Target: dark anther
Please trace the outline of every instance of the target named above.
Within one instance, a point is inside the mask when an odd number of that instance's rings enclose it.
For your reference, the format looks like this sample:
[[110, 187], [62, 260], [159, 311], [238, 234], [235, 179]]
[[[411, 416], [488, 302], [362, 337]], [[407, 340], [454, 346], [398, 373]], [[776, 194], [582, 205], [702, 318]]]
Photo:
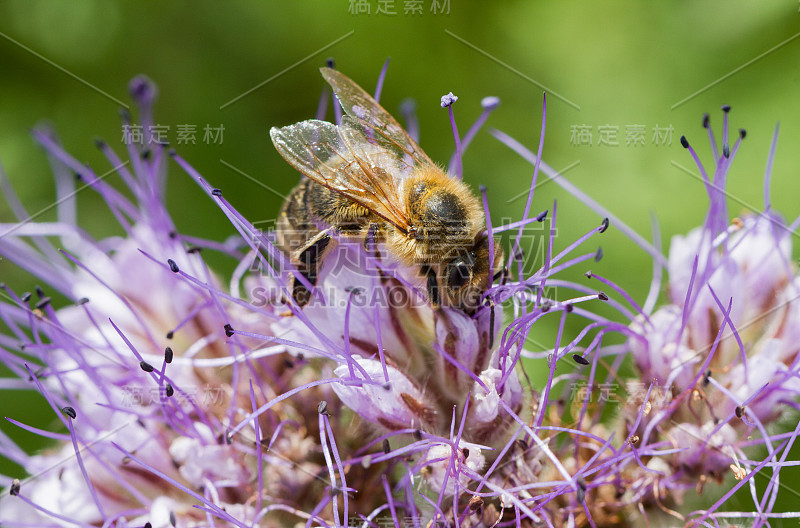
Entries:
[[603, 292], [598, 292], [598, 299], [604, 301], [608, 301], [609, 299], [608, 295]]
[[142, 159], [147, 160], [151, 157], [151, 150], [149, 149], [144, 149], [141, 154], [142, 158]]
[[76, 302], [76, 305], [81, 305], [85, 304], [89, 302], [89, 300], [87, 297], [83, 297]]
[[723, 112], [727, 113], [731, 110], [731, 106], [729, 105], [723, 105], [721, 108]]
[[465, 460], [468, 458], [470, 453], [468, 448], [464, 447], [466, 448], [462, 448], [462, 454]]
[[13, 479], [13, 480], [9, 489], [9, 494], [12, 496], [18, 496], [20, 491], [21, 485], [20, 480], [18, 479]]
[[609, 225], [609, 220], [606, 216], [606, 218], [604, 218], [602, 222], [598, 232], [600, 233], [604, 233], [607, 229]]
[[168, 234], [168, 236], [170, 239], [174, 239], [177, 237], [177, 233], [175, 230], [171, 230]]
[[390, 443], [388, 439], [384, 439], [382, 444], [383, 450], [385, 454], [389, 454], [391, 450], [391, 448]]
[[95, 144], [97, 148], [103, 149], [106, 145], [105, 141], [99, 138], [95, 138], [94, 141]]
[[323, 399], [318, 405], [318, 413], [321, 414], [326, 415], [328, 414], [327, 407], [327, 402]]
[[540, 222], [543, 222], [547, 216], [549, 211], [550, 210], [544, 210], [536, 216], [536, 220]]
[[174, 355], [173, 349], [171, 347], [167, 346], [165, 349], [165, 362], [169, 364], [170, 363], [172, 362]]
[[167, 263], [168, 263], [170, 270], [174, 273], [178, 273], [180, 270], [178, 266], [172, 259], [168, 259]]
[[202, 250], [202, 248], [198, 246], [191, 246], [186, 249], [187, 253], [192, 254], [200, 253]]
[[168, 154], [172, 157], [174, 157], [177, 153], [176, 149], [172, 148], [168, 149]]
[[170, 340], [173, 339], [174, 335], [174, 331], [170, 331], [166, 333], [166, 338]]
[[711, 376], [711, 370], [707, 370], [704, 375], [703, 377], [703, 381], [702, 382], [703, 386], [707, 386], [709, 384]]
[[364, 288], [353, 286], [348, 286], [344, 288], [347, 293], [357, 296], [362, 294], [363, 292], [364, 294]]
[[335, 68], [335, 62], [334, 58], [330, 57], [328, 58], [327, 58], [325, 62], [327, 67], [331, 68]]
[[32, 296], [30, 292], [25, 292], [21, 295], [20, 299], [23, 303], [27, 303], [31, 298], [31, 296]]
[[413, 438], [417, 441], [420, 441], [422, 438], [422, 434], [421, 430], [417, 429], [412, 433]]
[[552, 306], [552, 302], [546, 299], [541, 303], [540, 307], [543, 313], [544, 312], [548, 312]]
[[291, 369], [295, 367], [295, 366], [294, 362], [290, 359], [288, 358], [284, 358], [283, 361], [284, 366], [289, 369]]
[[689, 147], [689, 143], [685, 136], [682, 135], [680, 139], [680, 141], [681, 145], [685, 148], [687, 148]]
[[174, 390], [173, 386], [169, 383], [167, 383], [165, 387], [165, 394], [168, 399], [174, 395]]
[[40, 299], [44, 298], [45, 296], [44, 292], [41, 287], [37, 285], [36, 287], [35, 285], [35, 291], [37, 295]]
[[66, 407], [61, 408], [61, 412], [72, 419], [75, 419], [77, 415], [75, 410], [73, 407], [69, 406], [64, 406]]
[[746, 138], [747, 132], [745, 129], [739, 129], [740, 137], [742, 139]]
[[591, 271], [586, 271], [584, 275], [589, 279], [590, 279], [594, 276], [593, 275]]
[[602, 248], [603, 247], [598, 247], [596, 254], [594, 258], [595, 261], [598, 262], [603, 259], [604, 254]]
[[703, 117], [703, 127], [707, 129], [709, 126], [710, 117], [708, 113], [705, 113]]
[[147, 522], [144, 526], [144, 528], [152, 528], [152, 524], [149, 522]]
[[723, 145], [723, 150], [722, 148], [723, 154], [723, 155], [725, 158], [729, 158], [730, 156], [730, 147], [727, 143]]
[[566, 304], [565, 307], [565, 311], [568, 313], [572, 313], [574, 309], [574, 305], [572, 304]]
[[211, 193], [213, 196], [220, 197], [222, 196], [222, 192], [220, 189], [216, 188], [214, 188]]
[[229, 337], [233, 336], [234, 332], [234, 331], [233, 327], [229, 324], [225, 324], [224, 327], [225, 333], [227, 337]]
[[42, 309], [49, 305], [51, 301], [51, 297], [45, 297], [40, 300], [40, 301], [36, 303], [35, 308], [38, 309]]
[[170, 511], [169, 520], [170, 524], [174, 527], [176, 526], [177, 520], [176, 522], [176, 517], [174, 511]]
[[578, 488], [576, 492], [576, 498], [579, 503], [584, 503], [585, 499], [585, 485], [581, 486], [579, 481], [579, 485]]
[[741, 419], [744, 414], [745, 408], [744, 410], [744, 406], [740, 405], [735, 408], [735, 413], [736, 417]]
[[485, 185], [481, 184], [479, 186], [479, 192], [484, 193], [487, 191], [487, 187]]
[[582, 365], [589, 365], [590, 363], [586, 358], [578, 354], [573, 354], [572, 357], [575, 362]]
[[154, 367], [145, 361], [143, 360], [141, 361], [140, 362], [140, 368], [145, 372], [152, 372], [154, 371]]

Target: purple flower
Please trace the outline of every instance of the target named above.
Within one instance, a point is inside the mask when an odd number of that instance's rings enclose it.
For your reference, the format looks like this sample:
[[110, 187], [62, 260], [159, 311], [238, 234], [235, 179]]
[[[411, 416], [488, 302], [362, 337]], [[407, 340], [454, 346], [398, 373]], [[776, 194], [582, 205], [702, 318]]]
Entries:
[[[605, 333], [623, 326], [597, 317], [586, 308], [599, 299], [619, 303], [594, 289], [553, 278], [559, 271], [598, 257], [596, 249], [576, 255], [576, 247], [607, 229], [607, 220], [570, 245], [555, 251], [555, 205], [548, 235], [533, 240], [547, 245], [545, 265], [526, 277], [520, 270], [526, 225], [546, 221], [547, 212], [530, 215], [541, 150], [535, 159], [534, 177], [521, 221], [493, 228], [483, 190], [490, 244], [505, 231], [516, 232], [510, 258], [474, 314], [428, 305], [418, 268], [401, 266], [378, 248], [337, 239], [337, 251], [321, 265], [312, 302], [287, 318], [290, 267], [268, 233], [260, 232], [179, 155], [155, 143], [148, 149], [128, 144], [126, 162], [104, 143], [99, 146], [129, 193], [123, 194], [66, 153], [50, 133], [35, 134], [53, 160], [63, 203], [69, 204], [73, 188], [70, 170], [106, 201], [123, 234], [95, 241], [77, 226], [70, 207], [63, 207], [55, 224], [22, 221], [1, 227], [0, 252], [46, 284], [35, 296], [8, 289], [0, 313], [10, 332], [0, 338], [0, 353], [15, 377], [3, 386], [37, 391], [49, 403], [59, 426], [43, 431], [25, 425], [25, 416], [10, 417], [11, 424], [54, 440], [53, 449], [31, 455], [0, 435], [0, 454], [18, 463], [28, 475], [0, 476], [0, 485], [13, 487], [13, 494], [0, 497], [0, 522], [5, 526], [253, 526], [383, 524], [426, 526], [430, 521], [465, 526], [542, 522], [569, 524], [589, 494], [600, 496], [615, 473], [610, 460], [632, 461], [631, 455], [611, 450], [611, 440], [593, 416], [573, 429], [559, 422], [565, 380], [556, 366], [586, 364]], [[238, 234], [221, 243], [177, 232], [160, 193], [170, 162], [174, 162], [216, 202]], [[535, 322], [553, 316], [561, 322], [554, 350], [531, 352], [526, 342]], [[460, 142], [451, 109], [456, 145], [451, 174], [461, 176], [461, 155], [499, 101], [483, 100], [484, 112]], [[550, 356], [545, 387], [523, 385], [520, 359]], [[130, 83], [144, 123], [151, 123], [156, 90], [145, 78]], [[218, 251], [236, 260], [229, 287], [205, 262], [203, 252]], [[567, 316], [590, 322], [586, 332], [568, 342], [562, 333]], [[575, 296], [547, 297], [549, 284], [576, 291]], [[19, 218], [28, 216], [11, 195]], [[59, 237], [58, 252], [46, 237]], [[588, 330], [599, 332], [585, 344]]]
[[[786, 224], [780, 215], [770, 209], [769, 197], [770, 169], [775, 148], [773, 144], [765, 180], [765, 211], [728, 221], [726, 187], [727, 173], [745, 134], [742, 130], [732, 150], [728, 144], [728, 107], [724, 108], [723, 146], [718, 151], [707, 115], [703, 125], [708, 129], [714, 153], [713, 177], [708, 173], [684, 137], [681, 144], [693, 155], [706, 185], [711, 204], [704, 225], [671, 240], [667, 269], [669, 274], [669, 303], [649, 315], [641, 313], [631, 325], [630, 349], [644, 385], [640, 397], [629, 399], [625, 411], [624, 435], [636, 438], [638, 450], [656, 452], [658, 473], [630, 472], [646, 487], [651, 482], [661, 481], [678, 504], [686, 490], [702, 487], [709, 480], [731, 476], [744, 483], [756, 474], [758, 452], [753, 446], [765, 446], [773, 457], [783, 450], [783, 461], [798, 430], [785, 443], [774, 429], [775, 421], [796, 405], [800, 382], [796, 373], [800, 365], [800, 347], [796, 338], [800, 322], [800, 283], [792, 259], [791, 234], [796, 226]], [[753, 496], [754, 500], [773, 502], [781, 463], [776, 464], [769, 479], [770, 484], [763, 497]], [[697, 519], [725, 517], [723, 504], [728, 492], [709, 510], [699, 513]], [[646, 501], [657, 501], [658, 497], [649, 496]]]
[[[593, 209], [612, 218], [611, 225], [627, 234], [655, 258], [652, 292], [642, 307], [613, 282], [589, 272], [586, 277], [600, 281], [617, 294], [605, 298], [631, 323], [625, 327], [593, 314], [595, 322], [581, 333], [600, 328], [589, 347], [572, 356], [577, 364], [593, 366], [587, 377], [565, 373], [561, 379], [573, 379], [571, 414], [581, 420], [575, 430], [560, 425], [557, 417], [552, 418], [553, 429], [575, 437], [574, 443], [549, 439], [562, 464], [561, 475], [568, 474], [578, 489], [552, 498], [552, 502], [581, 511], [594, 526], [641, 522], [642, 514], [650, 524], [719, 524], [721, 519], [753, 519], [756, 526], [772, 518], [797, 516], [771, 512], [778, 494], [780, 469], [795, 463], [787, 459], [800, 429], [794, 418], [794, 432], [777, 431], [775, 422], [789, 410], [798, 408], [800, 355], [796, 333], [800, 327], [799, 280], [792, 260], [791, 234], [800, 222], [787, 223], [770, 207], [769, 184], [777, 130], [767, 164], [764, 211], [729, 221], [725, 188], [728, 172], [745, 135], [743, 130], [730, 148], [727, 106], [721, 147], [717, 146], [707, 115], [703, 123], [713, 144], [713, 171], [707, 171], [685, 138], [680, 139], [698, 164], [711, 202], [704, 225], [685, 236], [674, 236], [666, 259], [657, 247], [646, 242], [548, 166], [537, 155], [506, 134], [493, 130], [495, 136], [534, 165], [534, 183], [539, 168]], [[638, 376], [625, 383], [626, 394], [615, 396], [618, 370], [630, 350]], [[754, 505], [751, 511], [727, 511], [732, 494], [749, 484]], [[663, 266], [669, 271], [668, 303], [653, 312]], [[602, 418], [603, 406], [596, 401], [598, 391], [601, 402], [621, 402], [615, 426]], [[559, 385], [552, 376], [538, 402], [555, 414], [559, 404], [548, 397]], [[550, 479], [560, 467], [553, 460], [540, 459], [536, 480]], [[620, 332], [628, 338], [626, 346], [601, 346], [604, 332]], [[579, 349], [557, 343], [550, 359]], [[736, 483], [723, 489], [707, 490], [705, 485], [726, 480]], [[753, 484], [753, 478], [764, 470], [769, 472], [760, 491]], [[598, 355], [610, 364], [608, 376], [596, 367]], [[627, 301], [632, 310], [616, 302], [617, 295]], [[688, 491], [700, 498], [683, 503]], [[529, 318], [521, 317], [508, 327], [512, 328]]]

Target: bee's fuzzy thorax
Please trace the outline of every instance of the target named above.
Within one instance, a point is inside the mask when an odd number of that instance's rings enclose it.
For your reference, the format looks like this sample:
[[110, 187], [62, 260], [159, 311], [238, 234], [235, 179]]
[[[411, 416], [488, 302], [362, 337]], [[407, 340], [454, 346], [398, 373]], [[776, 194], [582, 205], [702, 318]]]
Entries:
[[483, 212], [477, 198], [464, 183], [451, 177], [440, 168], [434, 166], [420, 168], [405, 180], [399, 193], [401, 197], [410, 223], [415, 231], [403, 237], [406, 241], [396, 240], [396, 247], [407, 260], [419, 263], [441, 262], [452, 252], [472, 245], [476, 235], [484, 226]]

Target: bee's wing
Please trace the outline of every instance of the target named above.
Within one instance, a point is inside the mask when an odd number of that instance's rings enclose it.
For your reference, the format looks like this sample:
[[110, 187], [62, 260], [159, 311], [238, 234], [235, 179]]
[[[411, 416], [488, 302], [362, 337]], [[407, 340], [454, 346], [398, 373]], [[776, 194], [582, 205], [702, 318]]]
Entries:
[[[322, 75], [332, 88], [345, 112], [351, 119], [351, 123], [358, 122], [371, 142], [376, 144], [395, 155], [399, 160], [411, 159], [405, 162], [410, 165], [434, 166], [433, 162], [414, 141], [397, 121], [376, 101], [365, 91], [345, 75], [331, 68], [321, 68]], [[350, 123], [351, 129], [355, 125]]]
[[325, 121], [309, 120], [289, 126], [271, 129], [270, 135], [278, 151], [293, 167], [312, 180], [358, 203], [395, 226], [402, 232], [407, 232], [410, 226], [405, 214], [393, 173], [400, 169], [394, 155], [368, 143], [350, 145], [342, 139], [345, 127], [338, 127]]

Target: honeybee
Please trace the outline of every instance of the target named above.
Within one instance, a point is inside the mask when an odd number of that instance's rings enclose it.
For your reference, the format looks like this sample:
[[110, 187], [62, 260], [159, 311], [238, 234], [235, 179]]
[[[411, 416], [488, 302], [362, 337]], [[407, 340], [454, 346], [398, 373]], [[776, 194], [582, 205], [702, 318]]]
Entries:
[[[319, 120], [310, 120], [271, 130], [270, 135], [277, 150], [291, 165], [306, 177], [296, 186], [283, 204], [277, 224], [277, 244], [311, 286], [316, 284], [319, 264], [332, 246], [331, 230], [335, 229], [341, 237], [379, 242], [405, 266], [418, 266], [424, 278], [429, 302], [433, 307], [450, 306], [472, 314], [478, 307], [482, 293], [490, 286], [489, 240], [486, 234], [484, 214], [479, 200], [463, 182], [449, 175], [428, 157], [395, 119], [355, 82], [336, 70], [322, 67], [321, 73], [333, 90], [345, 113], [339, 125]], [[310, 291], [294, 277], [291, 294], [299, 306], [304, 306], [310, 298]], [[502, 260], [502, 251], [497, 244], [493, 250], [495, 265]]]

